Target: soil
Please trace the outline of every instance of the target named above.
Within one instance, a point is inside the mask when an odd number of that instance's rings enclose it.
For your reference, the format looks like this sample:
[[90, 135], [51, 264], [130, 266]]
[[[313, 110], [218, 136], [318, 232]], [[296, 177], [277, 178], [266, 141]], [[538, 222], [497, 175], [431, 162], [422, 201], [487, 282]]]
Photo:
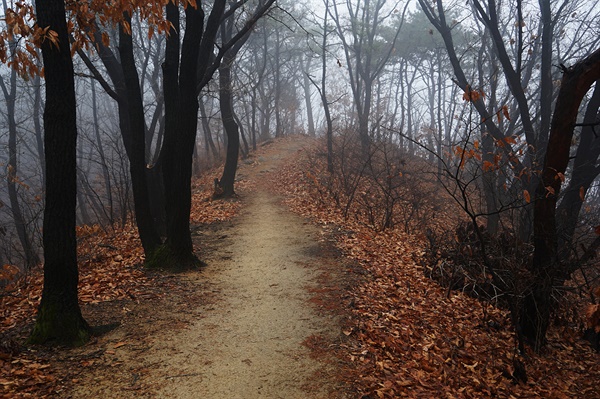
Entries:
[[75, 398], [205, 398], [215, 399], [258, 398], [350, 398], [339, 374], [340, 361], [330, 351], [345, 338], [342, 329], [343, 316], [336, 309], [338, 283], [343, 279], [343, 260], [324, 243], [322, 230], [280, 205], [281, 199], [269, 189], [269, 177], [287, 159], [302, 150], [303, 140], [286, 140], [275, 143], [259, 157], [243, 165], [238, 175], [253, 187], [240, 193], [242, 204], [240, 215], [229, 221], [207, 226], [196, 226], [195, 236], [200, 258], [207, 264], [199, 270], [178, 274], [161, 274], [156, 277], [160, 284], [158, 295], [147, 300], [103, 304], [83, 310], [91, 324], [121, 323], [117, 327], [83, 348], [66, 352], [63, 363], [72, 367], [72, 384], [60, 397]]

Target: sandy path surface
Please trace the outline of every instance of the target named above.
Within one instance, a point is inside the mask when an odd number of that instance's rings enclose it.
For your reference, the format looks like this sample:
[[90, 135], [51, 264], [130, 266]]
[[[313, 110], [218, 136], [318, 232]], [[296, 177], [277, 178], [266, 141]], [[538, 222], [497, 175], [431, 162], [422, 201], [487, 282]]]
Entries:
[[[309, 350], [300, 344], [313, 334], [329, 334], [335, 330], [330, 319], [316, 315], [308, 302], [309, 296], [306, 290], [316, 276], [310, 265], [315, 262], [315, 229], [276, 204], [274, 197], [260, 190], [249, 198], [243, 215], [227, 233], [220, 257], [228, 260], [218, 262], [208, 260], [209, 265], [203, 275], [219, 293], [220, 300], [214, 308], [206, 309], [205, 316], [189, 329], [173, 337], [160, 351], [178, 350], [162, 367], [169, 370], [176, 369], [182, 377], [168, 379], [158, 396], [168, 398], [193, 398], [202, 397], [218, 399], [269, 398], [307, 398], [307, 389], [322, 365], [308, 357]], [[328, 386], [312, 392], [310, 397], [326, 397]]]
[[[287, 157], [300, 149], [300, 144], [290, 142], [283, 148], [284, 154], [264, 156], [241, 171], [243, 177], [257, 182], [256, 188], [241, 195], [244, 205], [239, 216], [209, 232], [201, 233], [196, 246], [203, 246], [204, 235], [212, 235], [212, 246], [202, 258], [208, 264], [200, 271], [171, 276], [186, 281], [198, 295], [199, 301], [154, 309], [155, 314], [148, 319], [165, 326], [138, 340], [139, 332], [119, 328], [102, 339], [117, 349], [106, 351], [119, 356], [114, 363], [128, 368], [113, 380], [105, 374], [83, 374], [70, 398], [108, 397], [115, 398], [155, 397], [161, 398], [251, 399], [256, 398], [344, 398], [335, 379], [335, 362], [323, 357], [311, 357], [311, 350], [302, 343], [315, 337], [324, 337], [333, 342], [341, 333], [336, 318], [311, 303], [311, 288], [317, 289], [324, 264], [332, 265], [337, 261], [318, 244], [319, 229], [292, 213], [279, 203], [280, 198], [268, 190], [263, 178], [266, 172], [275, 170]], [[177, 328], [179, 317], [177, 312], [185, 312], [181, 319], [190, 324]], [[120, 348], [118, 342], [129, 342]]]

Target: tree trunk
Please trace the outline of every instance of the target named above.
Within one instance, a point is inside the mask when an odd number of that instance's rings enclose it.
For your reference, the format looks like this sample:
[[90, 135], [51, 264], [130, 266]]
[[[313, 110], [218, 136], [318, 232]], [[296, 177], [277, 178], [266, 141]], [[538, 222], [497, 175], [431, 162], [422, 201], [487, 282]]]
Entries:
[[205, 141], [207, 157], [212, 153], [212, 156], [215, 161], [221, 161], [221, 156], [214, 143], [210, 127], [208, 118], [206, 112], [205, 106], [203, 101], [200, 101], [199, 105], [204, 136], [205, 137]]
[[[500, 215], [498, 208], [497, 190], [498, 172], [492, 169], [482, 171], [482, 190], [484, 195], [486, 206], [486, 219], [487, 223], [486, 227], [487, 233], [495, 237], [498, 233], [500, 219]], [[482, 161], [494, 165], [494, 139], [488, 134], [482, 134]]]
[[[239, 127], [236, 121], [232, 101], [231, 67], [238, 52], [249, 37], [249, 33], [241, 38], [235, 45], [226, 52], [219, 68], [219, 82], [220, 86], [219, 97], [221, 116], [227, 140], [226, 160], [222, 176], [219, 182], [222, 192], [219, 196], [226, 197], [230, 197], [235, 194], [234, 189], [234, 184], [238, 161], [240, 148], [240, 142]], [[221, 36], [224, 42], [231, 40], [234, 20], [230, 17], [221, 24]]]
[[594, 82], [600, 79], [600, 49], [570, 68], [564, 68], [560, 91], [556, 102], [541, 180], [537, 190], [534, 208], [534, 256], [530, 271], [534, 277], [534, 284], [526, 294], [520, 314], [520, 326], [524, 337], [538, 350], [544, 346], [551, 308], [551, 292], [554, 283], [565, 279], [565, 273], [557, 259], [557, 241], [555, 211], [562, 180], [560, 176], [564, 174], [568, 165], [572, 136], [581, 101]]
[[[2, 77], [0, 77], [0, 83], [6, 102], [6, 107], [8, 127], [9, 133], [8, 148], [9, 155], [7, 167], [7, 184], [10, 207], [17, 234], [22, 247], [24, 258], [25, 267], [28, 270], [40, 262], [38, 254], [35, 249], [28, 231], [26, 222], [19, 203], [17, 184], [19, 182], [17, 154], [17, 127], [15, 119], [16, 86], [17, 78], [16, 70], [12, 69], [10, 77], [10, 89], [7, 88]], [[17, 44], [11, 42], [11, 46]]]
[[95, 81], [92, 77], [90, 84], [91, 84], [92, 100], [92, 107], [95, 137], [98, 148], [98, 152], [100, 156], [101, 165], [107, 198], [109, 210], [107, 214], [110, 224], [114, 224], [114, 208], [112, 194], [112, 187], [109, 170], [100, 134], [99, 123], [97, 111], [97, 104], [95, 85]]
[[[150, 204], [154, 200], [149, 198], [148, 181], [145, 155], [147, 149], [145, 119], [143, 111], [143, 102], [139, 82], [139, 78], [133, 56], [133, 50], [132, 38], [119, 27], [119, 44], [120, 62], [110, 48], [106, 47], [103, 43], [100, 31], [93, 33], [98, 53], [114, 86], [114, 90], [107, 84], [84, 52], [79, 49], [78, 53], [109, 95], [117, 101], [121, 135], [129, 163], [134, 201], [134, 210], [139, 234], [146, 256], [160, 244], [159, 225], [161, 219], [161, 213], [154, 213]], [[124, 15], [126, 21], [130, 24], [130, 16]], [[142, 141], [143, 152], [140, 148], [140, 135]], [[163, 193], [154, 193], [159, 198]]]
[[245, 159], [249, 157], [249, 145], [246, 136], [244, 128], [242, 122], [239, 118], [237, 114], [234, 112], [234, 116], [235, 120], [238, 125], [242, 142], [243, 145], [240, 148], [242, 155], [243, 159]]
[[[327, 21], [328, 13], [327, 8], [329, 4], [329, 0], [326, 0], [323, 27], [322, 54], [322, 70], [320, 94], [324, 110], [327, 127], [326, 135], [327, 151], [327, 169], [330, 174], [334, 174], [333, 153], [333, 125], [326, 93], [327, 63]], [[309, 77], [307, 73], [306, 77]]]
[[168, 38], [163, 69], [164, 76], [165, 126], [164, 144], [161, 153], [161, 162], [165, 190], [167, 225], [167, 239], [162, 249], [148, 265], [171, 268], [185, 268], [196, 265], [198, 261], [194, 254], [189, 223], [191, 207], [191, 180], [194, 146], [196, 138], [198, 107], [196, 88], [200, 42], [202, 38], [204, 14], [200, 7], [195, 8], [190, 5], [185, 8], [186, 28], [181, 51], [181, 65], [179, 61], [180, 48], [179, 21], [179, 6], [170, 1], [166, 6], [167, 18], [172, 25]]
[[312, 108], [310, 81], [309, 76], [309, 72], [311, 65], [312, 58], [307, 57], [307, 62], [305, 66], [303, 85], [305, 100], [306, 110], [307, 114], [308, 132], [307, 132], [309, 136], [313, 137], [316, 135], [315, 130], [313, 113]]
[[177, 191], [172, 193], [171, 213], [168, 218], [167, 233], [167, 244], [179, 260], [185, 262], [196, 261], [193, 251], [189, 221], [191, 209], [191, 181], [193, 154], [196, 138], [198, 114], [198, 101], [196, 93], [197, 70], [200, 42], [202, 35], [204, 14], [199, 5], [197, 9], [189, 5], [185, 8], [186, 22], [186, 29], [182, 44], [179, 83], [180, 104], [179, 117], [179, 135], [174, 147], [176, 154], [174, 161], [173, 173], [170, 177]]
[[600, 168], [596, 167], [600, 153], [600, 141], [593, 125], [599, 121], [600, 95], [600, 81], [596, 81], [594, 92], [587, 106], [583, 122], [586, 126], [582, 127], [579, 143], [574, 161], [572, 176], [562, 199], [557, 209], [557, 223], [559, 246], [559, 255], [563, 260], [569, 256], [579, 213], [583, 204], [584, 196], [600, 172]]
[[41, 101], [41, 79], [39, 75], [36, 75], [34, 82], [34, 91], [35, 89], [33, 108], [33, 117], [34, 129], [36, 140], [37, 153], [38, 153], [40, 165], [42, 180], [42, 187], [45, 187], [46, 182], [45, 169], [45, 160], [43, 140], [43, 133], [40, 121], [40, 110], [42, 106]]
[[275, 87], [274, 104], [275, 120], [276, 124], [275, 129], [275, 137], [279, 138], [283, 136], [283, 128], [281, 118], [281, 91], [282, 93], [280, 56], [281, 51], [280, 34], [280, 30], [276, 28], [275, 33], [275, 52], [274, 56], [275, 64], [275, 75], [274, 80]]
[[[180, 45], [180, 22], [179, 6], [169, 1], [166, 6], [166, 18], [170, 22], [171, 26], [169, 33], [166, 40], [165, 61], [162, 65], [163, 75], [163, 82], [165, 113], [165, 128], [159, 163], [161, 165], [163, 177], [163, 183], [165, 190], [165, 203], [167, 222], [167, 238], [170, 231], [169, 223], [174, 217], [174, 208], [177, 194], [176, 189], [177, 187], [174, 178], [175, 173], [176, 143], [178, 139], [179, 127], [180, 96], [178, 83], [179, 67]], [[148, 265], [153, 266], [151, 261]], [[155, 266], [162, 266], [158, 264]]]
[[234, 60], [229, 57], [225, 57], [219, 69], [219, 80], [220, 86], [219, 99], [221, 114], [223, 125], [227, 138], [227, 145], [226, 160], [222, 176], [219, 183], [222, 190], [222, 197], [229, 197], [235, 194], [234, 189], [234, 183], [237, 167], [239, 155], [239, 144], [240, 140], [239, 135], [238, 126], [234, 118], [233, 111], [231, 93], [231, 75], [230, 62]]
[[[133, 51], [133, 42], [131, 34], [126, 33], [122, 22], [119, 26], [119, 51], [126, 88], [127, 102], [130, 128], [129, 163], [134, 201], [134, 206], [136, 221], [140, 238], [146, 257], [149, 257], [152, 253], [161, 243], [160, 237], [155, 227], [150, 206], [148, 187], [146, 178], [145, 143], [145, 120], [142, 96]], [[131, 17], [127, 12], [124, 16], [124, 23], [131, 25]]]
[[46, 98], [44, 114], [45, 148], [47, 182], [43, 229], [44, 257], [44, 284], [37, 319], [29, 339], [29, 343], [40, 344], [52, 340], [68, 345], [83, 345], [90, 337], [90, 327], [82, 317], [78, 302], [78, 273], [75, 224], [76, 220], [76, 146], [77, 134], [73, 63], [70, 54], [64, 0], [36, 0], [37, 24], [42, 27], [49, 27], [58, 34], [58, 43], [52, 43], [49, 39], [42, 42], [42, 53], [46, 83]]

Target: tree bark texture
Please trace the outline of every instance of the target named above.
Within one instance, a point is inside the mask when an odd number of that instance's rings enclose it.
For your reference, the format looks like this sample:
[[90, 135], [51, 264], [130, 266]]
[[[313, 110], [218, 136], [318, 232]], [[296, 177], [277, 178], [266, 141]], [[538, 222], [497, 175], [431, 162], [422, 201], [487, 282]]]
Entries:
[[133, 51], [133, 44], [132, 35], [125, 31], [123, 23], [128, 24], [131, 30], [131, 17], [127, 12], [124, 16], [124, 22], [119, 25], [119, 51], [126, 89], [127, 107], [129, 118], [129, 163], [134, 201], [134, 208], [137, 226], [143, 248], [147, 258], [161, 243], [161, 239], [155, 227], [150, 205], [146, 171], [145, 148], [145, 120], [142, 96]]
[[76, 117], [76, 105], [74, 85], [73, 66], [70, 54], [64, 0], [36, 0], [37, 23], [42, 27], [49, 27], [58, 34], [58, 43], [53, 43], [47, 39], [42, 43], [42, 54], [45, 71], [46, 85], [46, 98], [44, 114], [45, 148], [47, 182], [43, 229], [44, 258], [44, 285], [36, 322], [29, 343], [43, 343], [52, 340], [69, 345], [81, 345], [89, 339], [90, 327], [82, 317], [78, 302], [78, 272], [76, 248], [76, 142], [77, 138]]
[[600, 172], [600, 167], [596, 166], [600, 155], [600, 138], [597, 134], [597, 128], [593, 125], [599, 122], [600, 96], [600, 81], [596, 81], [594, 92], [587, 106], [583, 121], [586, 126], [582, 127], [579, 142], [574, 161], [572, 175], [568, 187], [564, 191], [564, 195], [557, 208], [557, 231], [559, 243], [559, 257], [566, 258], [570, 255], [574, 235], [578, 217], [583, 204], [584, 196]]
[[180, 58], [180, 30], [179, 26], [180, 14], [178, 5], [170, 2], [166, 5], [167, 18], [173, 26], [167, 39], [165, 58], [163, 65], [165, 112], [165, 128], [164, 141], [160, 161], [163, 173], [163, 181], [165, 189], [167, 228], [167, 238], [162, 253], [155, 260], [157, 266], [173, 268], [184, 268], [197, 262], [194, 255], [189, 223], [191, 207], [191, 180], [193, 161], [193, 154], [196, 137], [198, 109], [198, 102], [196, 92], [200, 44], [203, 34], [204, 13], [200, 7], [194, 9], [190, 4], [185, 8], [186, 22], [186, 29], [181, 50], [181, 62]]
[[[119, 31], [119, 47], [120, 61], [115, 55], [111, 49], [103, 44], [102, 36], [99, 30], [94, 31], [94, 38], [99, 56], [113, 85], [114, 91], [105, 80], [82, 50], [78, 50], [78, 54], [107, 93], [118, 102], [119, 125], [122, 139], [129, 163], [134, 203], [134, 209], [138, 229], [146, 257], [160, 244], [160, 236], [159, 231], [164, 230], [164, 213], [161, 209], [164, 205], [163, 196], [161, 184], [150, 180], [159, 173], [155, 170], [150, 171], [146, 167], [145, 153], [142, 157], [139, 150], [140, 135], [144, 134], [143, 145], [147, 151], [145, 122], [143, 112], [143, 103], [137, 70], [133, 56], [133, 45], [131, 36], [123, 30], [121, 25]], [[124, 15], [124, 19], [131, 27], [131, 19], [130, 15]], [[153, 191], [149, 190], [152, 184]]]
[[189, 221], [191, 209], [191, 181], [193, 157], [197, 129], [198, 111], [198, 101], [196, 93], [197, 70], [200, 42], [202, 37], [204, 13], [200, 10], [200, 6], [196, 9], [189, 5], [185, 9], [186, 21], [186, 29], [182, 44], [179, 80], [180, 109], [178, 111], [179, 128], [178, 137], [172, 145], [176, 155], [172, 159], [170, 180], [176, 190], [169, 193], [171, 201], [169, 207], [167, 229], [167, 244], [175, 256], [184, 261], [188, 261], [193, 258], [193, 249]]
[[541, 180], [536, 193], [536, 200], [534, 206], [534, 255], [531, 267], [531, 271], [535, 279], [524, 300], [520, 316], [520, 325], [524, 337], [538, 350], [544, 345], [552, 307], [551, 294], [554, 283], [565, 279], [565, 272], [557, 258], [556, 205], [562, 182], [569, 160], [570, 148], [579, 108], [583, 98], [595, 81], [600, 80], [600, 49], [570, 68], [564, 68], [560, 91], [555, 106]]

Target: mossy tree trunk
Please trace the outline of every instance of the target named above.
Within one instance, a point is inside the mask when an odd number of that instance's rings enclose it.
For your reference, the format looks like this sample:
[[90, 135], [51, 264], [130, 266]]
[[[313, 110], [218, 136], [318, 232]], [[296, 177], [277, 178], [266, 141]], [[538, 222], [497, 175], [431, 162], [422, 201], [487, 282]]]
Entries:
[[81, 345], [89, 339], [90, 327], [82, 317], [78, 302], [78, 271], [76, 249], [76, 141], [77, 137], [76, 118], [76, 104], [74, 86], [73, 66], [69, 47], [64, 0], [36, 0], [38, 26], [49, 27], [58, 34], [58, 43], [53, 43], [48, 39], [42, 42], [42, 52], [46, 83], [46, 98], [44, 114], [44, 137], [47, 179], [43, 229], [44, 259], [44, 284], [37, 319], [28, 343], [44, 343], [52, 341], [67, 345]]

